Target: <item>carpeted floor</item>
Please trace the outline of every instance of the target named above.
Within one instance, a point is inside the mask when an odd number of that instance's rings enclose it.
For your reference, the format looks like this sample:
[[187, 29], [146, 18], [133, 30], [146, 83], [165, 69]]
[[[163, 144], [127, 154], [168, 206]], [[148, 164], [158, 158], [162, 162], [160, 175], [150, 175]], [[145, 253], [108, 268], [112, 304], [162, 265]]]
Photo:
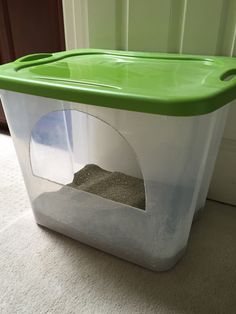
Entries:
[[60, 314], [69, 313], [154, 313], [167, 314], [178, 313], [189, 314], [194, 313], [199, 314], [203, 313], [210, 314], [236, 313], [236, 208], [208, 201], [206, 208], [200, 219], [193, 225], [187, 253], [181, 261], [173, 270], [163, 273], [154, 273], [91, 248], [63, 236], [37, 226], [34, 221], [10, 137], [0, 135], [0, 314], [29, 313], [56, 313]]

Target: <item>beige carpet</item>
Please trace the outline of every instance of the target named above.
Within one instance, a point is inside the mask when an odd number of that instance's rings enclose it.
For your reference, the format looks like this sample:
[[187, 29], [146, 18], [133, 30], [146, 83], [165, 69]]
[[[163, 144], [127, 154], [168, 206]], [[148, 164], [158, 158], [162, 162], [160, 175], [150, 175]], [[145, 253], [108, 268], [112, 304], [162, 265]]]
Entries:
[[38, 227], [34, 222], [10, 138], [0, 134], [0, 314], [27, 313], [104, 313], [184, 313], [209, 314], [236, 313], [236, 208], [209, 201], [200, 220], [195, 223], [193, 227], [187, 253], [178, 265], [171, 271], [164, 273], [154, 273], [81, 244], [75, 241], [45, 229]]

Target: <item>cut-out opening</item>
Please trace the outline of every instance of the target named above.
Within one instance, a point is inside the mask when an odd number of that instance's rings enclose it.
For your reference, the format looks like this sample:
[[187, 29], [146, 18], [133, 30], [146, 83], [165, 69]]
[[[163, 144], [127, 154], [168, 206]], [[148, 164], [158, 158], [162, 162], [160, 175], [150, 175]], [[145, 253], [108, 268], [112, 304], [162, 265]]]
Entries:
[[223, 81], [229, 81], [235, 78], [236, 76], [236, 69], [231, 69], [233, 70], [230, 70], [221, 75], [221, 78], [219, 78]]
[[31, 134], [30, 149], [30, 156], [32, 171], [35, 176], [75, 189], [96, 195], [103, 198], [133, 207], [145, 210], [145, 189], [143, 177], [134, 151], [126, 139], [113, 127], [109, 124], [89, 114], [74, 110], [63, 110], [49, 113], [41, 118], [34, 127]]

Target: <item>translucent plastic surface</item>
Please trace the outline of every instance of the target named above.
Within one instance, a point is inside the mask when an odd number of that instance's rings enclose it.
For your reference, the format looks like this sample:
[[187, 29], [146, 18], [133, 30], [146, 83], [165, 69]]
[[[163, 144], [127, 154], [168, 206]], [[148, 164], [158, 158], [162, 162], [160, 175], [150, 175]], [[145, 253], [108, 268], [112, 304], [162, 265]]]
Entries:
[[126, 139], [110, 125], [100, 119], [82, 112], [74, 110], [63, 110], [61, 111], [55, 111], [41, 117], [32, 130], [32, 134], [30, 144], [30, 156], [33, 174], [43, 178], [63, 184], [67, 184], [71, 182], [73, 178], [73, 174], [80, 170], [89, 164], [96, 164], [105, 169], [111, 171], [119, 171], [133, 176], [142, 178], [142, 176], [135, 152]]
[[[173, 266], [181, 256], [186, 246], [195, 210], [203, 205], [212, 169], [206, 172], [206, 167], [214, 158], [208, 155], [213, 152], [212, 143], [220, 137], [222, 130], [219, 126], [224, 119], [225, 112], [224, 108], [207, 115], [191, 117], [175, 117], [118, 110], [54, 100], [9, 92], [4, 92], [3, 103], [37, 222], [50, 228], [108, 252], [154, 270], [164, 270]], [[68, 185], [73, 179], [75, 173], [91, 163], [109, 171], [114, 171], [143, 180], [145, 188], [145, 210], [103, 197]]]

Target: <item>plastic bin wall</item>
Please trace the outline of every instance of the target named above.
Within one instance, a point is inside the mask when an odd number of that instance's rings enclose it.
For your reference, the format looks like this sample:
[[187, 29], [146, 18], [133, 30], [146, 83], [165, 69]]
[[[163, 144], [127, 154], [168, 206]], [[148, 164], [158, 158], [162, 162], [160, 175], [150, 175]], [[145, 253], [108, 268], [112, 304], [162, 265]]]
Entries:
[[[3, 103], [34, 212], [36, 221], [40, 224], [115, 255], [154, 270], [165, 270], [173, 266], [182, 255], [187, 243], [194, 214], [202, 199], [201, 189], [209, 153], [212, 153], [216, 125], [226, 116], [226, 106], [208, 115], [189, 117], [175, 117], [118, 110], [55, 100], [10, 92], [3, 92]], [[144, 210], [113, 201], [65, 185], [73, 179], [74, 172], [84, 165], [93, 162], [109, 170], [117, 170], [127, 174], [143, 178], [145, 187], [146, 206]], [[49, 130], [50, 136], [40, 137], [40, 123], [48, 119], [55, 122], [55, 134]], [[92, 131], [94, 126], [100, 130], [99, 135]], [[222, 132], [220, 128], [218, 135]]]

